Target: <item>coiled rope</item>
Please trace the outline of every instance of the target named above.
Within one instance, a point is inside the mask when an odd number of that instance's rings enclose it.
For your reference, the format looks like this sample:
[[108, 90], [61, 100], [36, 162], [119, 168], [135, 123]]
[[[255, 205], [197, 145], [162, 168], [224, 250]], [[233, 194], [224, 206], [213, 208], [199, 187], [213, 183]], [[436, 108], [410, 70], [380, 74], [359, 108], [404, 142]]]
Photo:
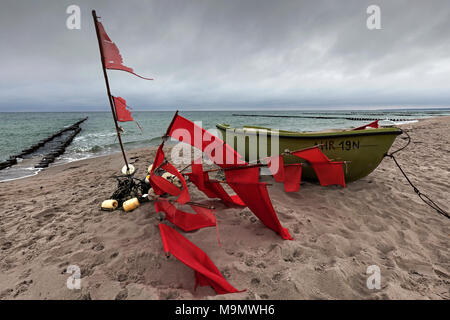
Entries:
[[132, 175], [128, 175], [114, 176], [118, 183], [117, 189], [113, 193], [110, 198], [118, 201], [120, 207], [122, 206], [123, 202], [134, 197], [141, 198], [144, 193], [148, 192], [149, 186], [145, 182], [145, 181], [134, 177], [134, 172]]
[[401, 172], [413, 189], [414, 191], [419, 197], [422, 201], [440, 214], [449, 219], [450, 219], [450, 216], [448, 212], [447, 212], [438, 205], [428, 196], [420, 192], [420, 191], [411, 181], [401, 167], [397, 160], [394, 156], [394, 154], [404, 149], [409, 145], [411, 141], [411, 138], [405, 129], [401, 132], [406, 134], [408, 138], [408, 141], [405, 146], [402, 147], [391, 153], [390, 154], [386, 153], [385, 156], [386, 157], [392, 158], [397, 166]]

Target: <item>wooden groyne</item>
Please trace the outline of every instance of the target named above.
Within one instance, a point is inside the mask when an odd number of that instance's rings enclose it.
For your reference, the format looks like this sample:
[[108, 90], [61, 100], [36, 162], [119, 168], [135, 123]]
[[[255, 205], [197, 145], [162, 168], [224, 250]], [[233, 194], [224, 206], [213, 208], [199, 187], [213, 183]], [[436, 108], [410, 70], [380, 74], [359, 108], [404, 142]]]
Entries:
[[[36, 152], [41, 148], [46, 146], [46, 145], [54, 142], [55, 146], [52, 146], [50, 151], [46, 153], [39, 163], [34, 167], [39, 168], [43, 168], [47, 167], [50, 163], [54, 162], [57, 157], [64, 153], [67, 147], [81, 130], [80, 125], [82, 123], [88, 119], [88, 117], [80, 120], [68, 127], [64, 128], [44, 139], [32, 145], [28, 148], [24, 149], [18, 154], [10, 156], [8, 160], [0, 162], [0, 170], [4, 169], [13, 165], [17, 164], [17, 158], [23, 158]], [[60, 137], [62, 137], [59, 141], [55, 141]]]

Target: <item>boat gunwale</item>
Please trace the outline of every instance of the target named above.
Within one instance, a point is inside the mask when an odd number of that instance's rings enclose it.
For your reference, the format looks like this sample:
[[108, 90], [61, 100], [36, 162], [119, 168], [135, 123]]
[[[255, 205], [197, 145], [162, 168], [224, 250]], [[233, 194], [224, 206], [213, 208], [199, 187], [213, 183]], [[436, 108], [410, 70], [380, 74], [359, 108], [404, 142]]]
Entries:
[[[296, 132], [288, 133], [284, 132], [276, 134], [272, 134], [269, 136], [277, 136], [285, 138], [302, 139], [334, 138], [347, 137], [358, 136], [381, 135], [399, 135], [403, 133], [403, 132], [400, 128], [395, 127], [391, 128], [383, 128], [366, 130], [330, 132], [325, 134], [323, 133], [306, 133]], [[254, 129], [246, 131], [242, 128], [234, 128], [227, 126], [223, 124], [216, 124], [216, 128], [224, 130], [232, 130], [235, 134], [256, 135], [260, 131], [272, 132], [271, 130], [265, 129]]]

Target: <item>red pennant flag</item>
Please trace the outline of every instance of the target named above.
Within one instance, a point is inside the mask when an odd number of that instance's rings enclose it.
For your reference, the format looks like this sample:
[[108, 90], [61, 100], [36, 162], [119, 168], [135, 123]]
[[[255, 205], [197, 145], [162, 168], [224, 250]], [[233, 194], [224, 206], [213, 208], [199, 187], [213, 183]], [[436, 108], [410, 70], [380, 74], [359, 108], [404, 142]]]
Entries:
[[155, 206], [156, 212], [162, 211], [166, 213], [166, 219], [183, 230], [187, 232], [196, 230], [202, 228], [216, 226], [216, 218], [211, 209], [204, 208], [196, 206], [190, 206], [196, 213], [190, 213], [182, 211], [178, 209], [168, 201], [159, 199], [155, 202]]
[[162, 168], [166, 171], [172, 174], [178, 178], [182, 185], [182, 189], [180, 194], [176, 201], [180, 203], [181, 204], [183, 204], [190, 201], [190, 198], [188, 189], [187, 184], [184, 178], [180, 172], [171, 164], [170, 163], [166, 163], [161, 166], [161, 168]]
[[233, 169], [225, 170], [226, 181], [228, 184], [231, 183], [259, 184], [259, 168], [258, 166], [254, 166], [252, 167], [245, 167]]
[[317, 146], [307, 149], [294, 152], [292, 154], [296, 156], [306, 160], [310, 162], [322, 186], [332, 185], [336, 184], [345, 187], [345, 180], [343, 168], [343, 162], [331, 162], [321, 150]]
[[253, 168], [230, 170], [225, 170], [226, 181], [247, 206], [267, 227], [280, 234], [281, 238], [291, 240], [293, 239], [286, 228], [283, 228], [273, 207], [267, 191], [266, 184], [259, 182], [259, 173], [257, 177], [255, 172], [259, 172], [259, 167], [251, 167]]
[[283, 157], [280, 155], [278, 156], [274, 156], [269, 158], [268, 163], [268, 167], [272, 174], [276, 182], [284, 182], [285, 178], [284, 165]]
[[320, 163], [312, 164], [313, 169], [314, 169], [319, 181], [322, 186], [335, 185], [340, 185], [345, 188], [345, 178], [343, 168], [343, 162], [331, 162], [329, 163]]
[[[164, 193], [168, 193], [174, 196], [179, 196], [176, 201], [182, 204], [190, 201], [189, 191], [185, 180], [179, 171], [171, 164], [167, 162], [164, 162], [165, 156], [163, 150], [163, 144], [161, 144], [157, 151], [150, 175], [150, 182], [156, 194], [160, 195]], [[181, 190], [169, 181], [159, 176], [155, 175], [154, 171], [158, 168], [158, 167], [174, 175], [178, 178], [182, 185], [182, 189]]]
[[208, 173], [203, 171], [203, 167], [201, 163], [195, 163], [195, 161], [191, 164], [192, 172], [187, 174], [189, 178], [189, 180], [197, 186], [197, 188], [210, 198], [218, 198], [222, 200], [227, 206], [232, 206], [236, 205], [241, 206], [246, 206], [240, 198], [236, 195], [230, 196], [221, 185], [219, 182], [211, 181], [209, 178]]
[[165, 156], [163, 150], [164, 143], [162, 143], [158, 148], [157, 153], [156, 151], [155, 159], [152, 165], [152, 169], [151, 170], [150, 175], [154, 173], [155, 170], [160, 167], [160, 165], [164, 162]]
[[298, 163], [299, 164], [293, 164], [284, 166], [285, 179], [284, 182], [285, 192], [298, 192], [300, 188], [301, 177], [302, 171], [302, 164]]
[[113, 96], [117, 120], [117, 121], [122, 122], [131, 121], [135, 120], [132, 117], [131, 113], [128, 108], [124, 99], [120, 97], [115, 97]]
[[161, 195], [167, 193], [173, 196], [179, 196], [181, 192], [181, 190], [176, 186], [172, 183], [163, 177], [152, 174], [149, 179], [152, 186], [156, 194]]
[[[152, 177], [156, 177], [156, 175], [154, 175], [154, 171], [161, 166], [164, 161], [165, 158], [163, 150], [164, 143], [162, 143], [159, 147], [156, 153], [154, 162], [153, 162], [151, 171], [150, 171], [149, 175], [150, 179], [149, 178], [150, 181]], [[151, 183], [153, 189], [157, 195], [161, 195], [165, 193], [165, 191], [159, 187], [157, 186], [164, 184], [166, 184], [166, 182], [162, 181], [163, 177], [158, 177], [160, 178], [154, 178], [155, 182]], [[172, 188], [172, 192], [176, 192], [176, 190]], [[167, 185], [167, 188], [171, 188], [171, 186]], [[178, 190], [179, 190], [176, 186], [172, 186], [174, 187]], [[163, 180], [165, 180], [169, 183], [166, 179]]]
[[375, 120], [377, 121], [374, 121], [368, 124], [364, 125], [360, 127], [355, 128], [352, 130], [363, 130], [367, 128], [367, 127], [378, 128], [379, 128], [379, 123], [378, 125], [379, 120]]
[[171, 125], [168, 135], [178, 140], [189, 144], [205, 152], [210, 159], [217, 165], [223, 168], [240, 165], [244, 165], [247, 163], [241, 160], [241, 156], [236, 151], [223, 141], [189, 120], [178, 115], [177, 114]]
[[183, 263], [195, 271], [195, 288], [197, 285], [204, 286], [209, 285], [215, 290], [217, 294], [221, 294], [241, 292], [229, 284], [208, 256], [200, 249], [191, 242], [176, 231], [168, 226], [163, 224], [159, 224], [160, 231], [165, 253], [170, 253]]
[[292, 152], [292, 155], [299, 157], [308, 161], [311, 163], [329, 163], [330, 161], [326, 156], [319, 148], [317, 145], [313, 147], [302, 150], [296, 151], [297, 152]]
[[124, 66], [122, 57], [118, 48], [114, 42], [112, 42], [105, 30], [101, 22], [97, 21], [100, 36], [100, 40], [102, 47], [104, 61], [106, 69], [116, 70], [120, 70], [128, 72], [133, 74], [143, 79], [150, 80], [154, 79], [143, 77], [135, 73], [132, 68]]
[[[195, 160], [191, 162], [191, 173], [188, 173], [188, 175], [192, 181], [192, 179], [196, 180], [196, 184], [199, 189], [205, 193], [209, 192], [205, 186], [205, 181], [209, 181], [209, 175], [203, 171], [203, 166], [201, 162], [201, 158]], [[211, 198], [215, 198], [215, 194], [210, 192], [210, 193], [206, 195]]]

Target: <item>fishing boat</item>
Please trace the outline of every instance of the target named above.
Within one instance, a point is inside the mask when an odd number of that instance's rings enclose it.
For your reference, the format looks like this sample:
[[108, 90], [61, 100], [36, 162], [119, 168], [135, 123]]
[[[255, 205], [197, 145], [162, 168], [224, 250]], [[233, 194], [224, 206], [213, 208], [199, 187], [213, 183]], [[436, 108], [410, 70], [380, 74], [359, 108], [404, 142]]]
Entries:
[[[300, 132], [280, 130], [255, 126], [245, 126], [241, 128], [233, 128], [226, 124], [216, 124], [217, 128], [222, 135], [223, 140], [244, 156], [246, 161], [258, 161], [267, 156], [283, 155], [284, 163], [298, 163], [302, 159], [288, 154], [290, 152], [315, 146], [319, 146], [323, 153], [332, 161], [344, 161], [345, 182], [350, 182], [363, 178], [376, 169], [392, 145], [396, 137], [402, 133], [401, 129], [395, 127], [358, 130], [338, 130], [319, 132]], [[302, 179], [309, 180], [317, 180], [314, 170], [306, 163], [302, 172]], [[278, 138], [278, 148], [272, 148], [272, 142], [274, 138]], [[257, 152], [249, 152], [256, 146]], [[245, 143], [241, 143], [245, 138]], [[245, 144], [245, 151], [243, 149]]]

